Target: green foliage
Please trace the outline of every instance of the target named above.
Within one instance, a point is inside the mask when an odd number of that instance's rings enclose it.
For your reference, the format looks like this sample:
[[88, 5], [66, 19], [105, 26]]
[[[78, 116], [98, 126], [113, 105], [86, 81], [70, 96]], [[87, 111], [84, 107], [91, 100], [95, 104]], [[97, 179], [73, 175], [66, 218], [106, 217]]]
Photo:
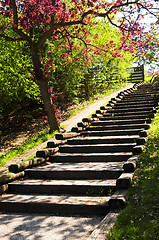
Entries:
[[[89, 51], [88, 58], [90, 58], [86, 64], [83, 57], [87, 48], [83, 52], [84, 42], [76, 38], [70, 43], [66, 36], [57, 41], [47, 40], [40, 51], [41, 60], [44, 67], [43, 70], [47, 76], [50, 86], [52, 86], [54, 95], [53, 97], [56, 101], [56, 105], [61, 107], [62, 111], [69, 104], [73, 103], [78, 104], [85, 99], [87, 100], [97, 94], [102, 94], [117, 81], [125, 81], [128, 75], [127, 69], [133, 61], [132, 54], [126, 53], [121, 57], [117, 57], [113, 56], [113, 46], [107, 53], [107, 57], [104, 56], [105, 52], [103, 51], [98, 55], [91, 51]], [[4, 113], [8, 113], [12, 111], [20, 105], [22, 101], [27, 101], [27, 99], [37, 99], [40, 95], [39, 89], [32, 76], [33, 69], [30, 54], [28, 51], [28, 47], [22, 42], [8, 42], [1, 39], [0, 42], [1, 46], [0, 53], [0, 68], [1, 72], [0, 91], [0, 111]], [[113, 40], [117, 48], [121, 42], [121, 35], [120, 31], [116, 29], [108, 23], [102, 22], [93, 27], [87, 27], [90, 34], [89, 38], [91, 42], [90, 43], [95, 46], [97, 45], [102, 48], [102, 44], [105, 44]], [[99, 37], [94, 38], [95, 32], [99, 32]], [[14, 34], [10, 29], [10, 37]], [[73, 44], [74, 47], [70, 48], [69, 44]], [[51, 63], [51, 69], [50, 66], [50, 61]]]
[[32, 73], [31, 75], [32, 69], [31, 59], [27, 53], [27, 49], [23, 43], [17, 42], [7, 42], [2, 39], [0, 41], [0, 73], [1, 71], [0, 80], [0, 111], [3, 112], [8, 113], [18, 107], [21, 102], [29, 98], [33, 99], [37, 99], [39, 95], [39, 90], [36, 84], [32, 78]]
[[146, 143], [144, 152], [140, 156], [138, 163], [138, 167], [135, 172], [135, 176], [133, 186], [129, 194], [128, 201], [128, 205], [120, 214], [113, 230], [110, 234], [110, 240], [155, 240], [159, 239], [159, 208], [158, 204], [159, 200], [159, 127], [159, 111], [156, 117], [151, 126], [149, 134], [147, 143]]
[[153, 76], [154, 75], [147, 75], [149, 76], [145, 76], [145, 82], [150, 82]]
[[[119, 54], [122, 55], [118, 57], [114, 52], [116, 51], [113, 49], [120, 47], [121, 45], [121, 39], [122, 35], [119, 29], [113, 27], [110, 23], [106, 23], [105, 21], [101, 21], [98, 25], [91, 29], [92, 35], [92, 37], [96, 31], [98, 33], [98, 37], [94, 39], [92, 39], [93, 43], [96, 47], [96, 43], [97, 44], [101, 50], [103, 45], [108, 45], [108, 50], [102, 51], [101, 52], [98, 56], [99, 57], [94, 57], [95, 64], [99, 66], [98, 78], [100, 78], [101, 79], [104, 86], [110, 82], [115, 81], [121, 81], [126, 80], [129, 75], [128, 70], [132, 66], [134, 59], [133, 55], [129, 52], [124, 52], [123, 50], [119, 50]], [[112, 40], [112, 44], [107, 44], [111, 42]]]
[[[83, 41], [75, 38], [73, 42], [66, 44], [67, 38], [63, 38], [57, 42], [56, 41], [52, 42], [51, 40], [47, 41], [41, 53], [41, 57], [46, 60], [43, 61], [47, 63], [47, 59], [52, 58], [52, 71], [50, 71], [49, 80], [50, 83], [53, 88], [54, 92], [58, 94], [58, 100], [62, 107], [65, 103], [72, 102], [78, 104], [81, 100], [85, 99], [87, 100], [94, 95], [102, 93], [110, 87], [114, 82], [119, 81], [125, 81], [129, 75], [128, 70], [134, 60], [131, 53], [125, 53], [120, 50], [121, 57], [117, 57], [113, 55], [115, 46], [118, 47], [121, 45], [121, 39], [122, 35], [119, 30], [107, 23], [103, 21], [97, 25], [93, 27], [88, 27], [88, 31], [90, 32], [89, 38], [90, 44], [94, 46], [94, 51], [89, 51], [85, 46], [85, 51], [87, 51], [88, 59], [87, 65], [84, 61], [82, 56], [86, 53], [83, 52], [84, 45]], [[109, 41], [114, 41], [114, 46], [110, 46], [108, 47], [110, 48], [107, 53], [107, 57], [105, 57], [105, 51], [101, 50], [99, 55], [93, 52], [99, 50], [97, 49], [102, 49], [102, 45], [111, 42]], [[100, 33], [98, 37], [94, 38], [96, 32]], [[72, 50], [69, 45], [69, 44], [72, 44]], [[96, 48], [97, 44], [100, 47]]]

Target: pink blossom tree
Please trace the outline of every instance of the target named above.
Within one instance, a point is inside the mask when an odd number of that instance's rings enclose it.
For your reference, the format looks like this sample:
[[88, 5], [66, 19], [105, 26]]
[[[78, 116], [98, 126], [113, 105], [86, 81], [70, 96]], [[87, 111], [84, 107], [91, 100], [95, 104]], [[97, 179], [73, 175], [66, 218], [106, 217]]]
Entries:
[[[151, 1], [139, 0], [117, 0], [113, 1], [95, 0], [71, 0], [69, 1], [59, 0], [1, 0], [0, 7], [0, 19], [1, 23], [0, 28], [0, 37], [8, 41], [24, 41], [29, 48], [34, 70], [34, 78], [39, 87], [44, 104], [47, 113], [50, 130], [59, 129], [54, 107], [53, 106], [48, 89], [48, 74], [51, 60], [48, 58], [47, 65], [42, 61], [41, 51], [48, 40], [54, 42], [59, 40], [60, 38], [67, 37], [67, 41], [66, 43], [70, 49], [76, 47], [73, 40], [76, 38], [84, 43], [84, 44], [82, 57], [86, 65], [88, 61], [88, 52], [95, 47], [91, 45], [89, 41], [89, 33], [87, 26], [93, 26], [94, 24], [98, 24], [98, 17], [106, 18], [113, 25], [120, 28], [123, 33], [123, 40], [121, 46], [114, 50], [114, 56], [119, 56], [121, 48], [127, 51], [132, 51], [137, 48], [143, 50], [146, 39], [142, 40], [143, 29], [140, 25], [140, 19], [143, 18], [145, 13], [151, 13], [155, 18], [157, 10]], [[114, 43], [109, 41], [109, 44], [102, 47], [104, 49], [97, 49], [93, 52], [98, 55], [101, 50], [104, 50]], [[67, 62], [68, 54], [63, 55], [65, 56]], [[11, 30], [14, 34], [10, 35]], [[98, 37], [97, 34], [93, 37]]]

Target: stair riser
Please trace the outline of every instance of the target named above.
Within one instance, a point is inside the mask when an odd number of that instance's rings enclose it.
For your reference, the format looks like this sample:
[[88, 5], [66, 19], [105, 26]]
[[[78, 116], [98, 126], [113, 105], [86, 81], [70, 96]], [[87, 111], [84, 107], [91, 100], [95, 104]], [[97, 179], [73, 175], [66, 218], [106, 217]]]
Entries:
[[117, 139], [113, 139], [109, 138], [111, 139], [100, 139], [84, 140], [86, 139], [78, 140], [70, 140], [66, 143], [69, 145], [82, 145], [97, 144], [111, 144], [126, 143], [135, 143], [135, 139], [133, 138]]
[[138, 135], [141, 130], [142, 129], [130, 130], [122, 130], [118, 131], [120, 130], [114, 131], [104, 131], [106, 132], [98, 130], [97, 129], [93, 131], [94, 127], [92, 130], [92, 132], [90, 131], [91, 132], [86, 132], [82, 133], [82, 135], [87, 136], [118, 136], [122, 135], [120, 136], [125, 135]]
[[122, 126], [124, 125], [118, 126], [107, 126], [99, 127], [101, 126], [97, 127], [90, 127], [86, 129], [89, 131], [99, 131], [114, 130], [118, 130], [133, 129], [140, 129], [138, 128], [143, 129], [141, 128], [147, 129], [147, 125], [145, 124], [135, 125], [136, 124], [132, 125], [126, 125]]
[[143, 95], [139, 95], [134, 98], [134, 95], [128, 94], [130, 95], [124, 95], [122, 100], [125, 100], [130, 99], [130, 101], [139, 101], [141, 98], [142, 101], [146, 101], [146, 99], [151, 100], [152, 100], [156, 99], [156, 95], [153, 95], [153, 94], [149, 96], [145, 96], [143, 93]]
[[90, 215], [101, 215], [105, 216], [109, 211], [109, 207], [104, 205], [86, 205], [72, 205], [66, 204], [62, 205], [58, 204], [53, 204], [33, 203], [0, 203], [0, 211], [3, 212], [14, 212], [33, 213], [37, 213], [56, 214], [60, 215], [71, 214], [76, 214], [89, 216]]
[[147, 98], [151, 97], [150, 98], [156, 97], [156, 94], [154, 92], [150, 93], [145, 93], [145, 91], [144, 91], [142, 92], [138, 93], [140, 92], [137, 93], [133, 92], [134, 93], [130, 93], [124, 96], [124, 98], [135, 98], [133, 97], [140, 98], [141, 96], [142, 99]]
[[131, 152], [134, 146], [134, 145], [118, 146], [93, 146], [85, 147], [81, 145], [80, 147], [61, 147], [59, 150], [59, 152], [64, 153], [98, 153], [115, 152]]
[[101, 121], [94, 122], [93, 121], [92, 126], [101, 126], [114, 125], [112, 126], [117, 125], [132, 124], [143, 124], [147, 121], [145, 119], [142, 119], [138, 120], [134, 121], [136, 120], [129, 120], [125, 121], [127, 120], [116, 121], [118, 120], [114, 121], [116, 120], [112, 121], [103, 121], [105, 120]]
[[136, 101], [138, 100], [134, 100], [130, 101], [126, 100], [122, 99], [124, 100], [119, 101], [115, 103], [116, 106], [131, 105], [146, 104], [152, 104], [152, 105], [156, 103], [156, 101], [154, 100], [150, 100], [146, 101], [141, 99], [142, 100]]
[[133, 115], [117, 116], [111, 117], [111, 115], [109, 115], [106, 117], [107, 116], [101, 117], [99, 117], [99, 120], [102, 121], [114, 120], [118, 121], [119, 120], [134, 119], [134, 120], [137, 119], [149, 119], [154, 117], [154, 115], [150, 114], [152, 115], [146, 114], [148, 115], [135, 115], [137, 116]]
[[107, 112], [106, 114], [103, 114], [103, 117], [113, 116], [120, 117], [126, 117], [124, 116], [128, 117], [132, 117], [131, 118], [138, 115], [142, 116], [141, 115], [145, 116], [145, 114], [148, 118], [149, 114], [153, 114], [153, 112], [151, 111], [139, 111], [133, 112], [135, 111], [127, 112], [117, 112], [109, 111], [111, 112]]
[[111, 155], [105, 156], [98, 156], [100, 155], [94, 156], [76, 156], [74, 157], [73, 155], [67, 156], [63, 157], [65, 156], [50, 156], [50, 162], [118, 162], [127, 161], [130, 156], [131, 158], [131, 154], [129, 155], [124, 154], [126, 155], [121, 154], [123, 155], [118, 155], [118, 156], [110, 154]]
[[143, 105], [147, 106], [148, 105], [153, 105], [151, 106], [157, 105], [157, 102], [155, 100], [151, 101], [147, 100], [148, 101], [141, 101], [143, 100], [138, 101], [134, 102], [136, 101], [127, 101], [121, 100], [123, 101], [119, 101], [115, 103], [115, 106], [122, 106], [129, 105], [127, 106], [132, 105], [137, 105], [135, 106]]
[[139, 104], [133, 105], [135, 104], [131, 105], [126, 104], [124, 105], [116, 105], [112, 108], [115, 109], [120, 109], [118, 110], [128, 108], [132, 109], [137, 107], [138, 108], [152, 108], [156, 105], [152, 104]]
[[140, 112], [147, 111], [151, 111], [154, 109], [152, 107], [148, 107], [138, 108], [137, 106], [135, 107], [130, 108], [118, 109], [109, 110], [106, 112], [111, 113], [115, 113], [128, 112], [132, 112], [133, 109], [133, 112]]
[[123, 171], [110, 171], [106, 170], [96, 171], [92, 171], [86, 170], [88, 171], [55, 171], [57, 172], [51, 171], [30, 171], [26, 171], [26, 175], [30, 178], [35, 179], [52, 179], [57, 180], [59, 179], [64, 180], [68, 179], [72, 180], [85, 179], [113, 179], [117, 178], [121, 175]]
[[48, 195], [59, 194], [75, 194], [77, 195], [82, 194], [87, 195], [91, 194], [93, 196], [94, 194], [107, 196], [109, 191], [114, 191], [116, 190], [116, 186], [92, 186], [78, 185], [72, 186], [60, 185], [56, 186], [44, 185], [46, 186], [38, 185], [17, 185], [11, 184], [13, 185], [9, 185], [9, 190], [8, 188], [9, 193], [24, 194], [44, 194]]

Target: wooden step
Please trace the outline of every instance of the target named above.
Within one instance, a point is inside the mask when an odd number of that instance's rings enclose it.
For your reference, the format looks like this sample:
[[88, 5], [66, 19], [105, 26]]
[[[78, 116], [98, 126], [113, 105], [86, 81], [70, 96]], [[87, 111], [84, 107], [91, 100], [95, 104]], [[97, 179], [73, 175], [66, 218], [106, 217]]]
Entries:
[[88, 127], [87, 126], [86, 131], [100, 131], [113, 130], [117, 130], [122, 131], [120, 130], [125, 130], [130, 129], [128, 130], [137, 129], [149, 129], [149, 125], [147, 124], [127, 124], [125, 125], [114, 125], [100, 126], [96, 126]]
[[87, 194], [85, 195], [91, 194], [92, 196], [96, 194], [101, 195], [108, 195], [108, 193], [115, 190], [116, 188], [116, 179], [106, 179], [108, 180], [103, 179], [97, 180], [99, 179], [93, 180], [63, 180], [48, 180], [30, 179], [28, 180], [22, 181], [18, 181], [11, 183], [8, 184], [8, 190], [10, 193], [21, 194], [19, 193], [26, 194], [44, 194], [48, 195], [61, 194], [74, 194], [78, 195], [83, 194]]
[[122, 143], [120, 144], [100, 144], [82, 145], [66, 145], [59, 147], [59, 152], [62, 153], [98, 153], [115, 152], [131, 152], [134, 146], [136, 146], [136, 143]]
[[42, 195], [36, 194], [32, 195], [16, 194], [8, 194], [5, 196], [1, 197], [0, 206], [0, 211], [3, 212], [14, 212], [37, 213], [43, 213], [63, 215], [68, 214], [92, 215], [106, 215], [109, 211], [108, 201], [109, 201], [111, 197], [109, 196], [86, 196], [60, 195]]
[[115, 113], [128, 112], [137, 112], [152, 111], [153, 109], [153, 107], [142, 107], [132, 106], [134, 107], [126, 108], [116, 109], [114, 108], [110, 110], [106, 111], [109, 113], [113, 113], [114, 111], [114, 113], [117, 112]]
[[130, 118], [134, 116], [141, 115], [139, 116], [144, 115], [145, 117], [145, 115], [149, 116], [149, 114], [153, 114], [153, 111], [137, 111], [131, 110], [130, 112], [122, 111], [121, 112], [119, 111], [116, 112], [112, 111], [108, 112], [103, 114], [103, 117], [112, 116], [119, 116], [119, 117], [121, 116], [126, 117], [124, 116], [128, 117], [129, 116]]
[[92, 162], [90, 163], [54, 163], [47, 166], [39, 167], [35, 169], [29, 169], [25, 170], [26, 175], [30, 178], [37, 179], [75, 179], [111, 179], [118, 178], [123, 172], [123, 162], [103, 163], [105, 162]]
[[125, 119], [119, 120], [105, 120], [103, 119], [102, 121], [98, 120], [100, 121], [96, 121], [91, 124], [91, 126], [101, 126], [114, 125], [112, 126], [116, 125], [120, 125], [131, 124], [143, 124], [147, 121], [144, 119], [129, 119], [123, 120]]
[[135, 139], [138, 138], [138, 135], [133, 135], [131, 136], [111, 136], [95, 137], [83, 137], [83, 138], [81, 137], [69, 139], [67, 142], [68, 145], [80, 145], [97, 144], [107, 144], [124, 143], [135, 143]]
[[148, 104], [150, 103], [144, 104], [140, 103], [142, 104], [128, 104], [128, 103], [124, 105], [117, 105], [115, 104], [113, 108], [114, 109], [128, 109], [126, 108], [132, 109], [137, 107], [138, 108], [144, 108], [142, 107], [146, 108], [148, 107], [149, 108], [153, 108], [154, 106], [154, 104]]
[[147, 101], [147, 100], [141, 98], [140, 100], [135, 99], [131, 100], [128, 100], [124, 99], [126, 100], [123, 99], [122, 101], [116, 102], [115, 106], [116, 105], [120, 105], [118, 106], [122, 105], [120, 106], [130, 104], [135, 105], [142, 104], [140, 103], [144, 104], [151, 103], [149, 104], [154, 104], [155, 103], [154, 99], [150, 100]]
[[113, 115], [109, 114], [106, 115], [106, 113], [104, 116], [100, 116], [99, 119], [100, 121], [115, 120], [124, 120], [135, 119], [133, 120], [138, 119], [146, 119], [144, 120], [150, 119], [154, 117], [154, 113], [150, 114], [136, 115], [128, 115], [130, 114], [126, 115], [121, 116], [123, 115], [120, 116], [116, 115], [111, 116]]
[[124, 97], [128, 98], [131, 97], [129, 98], [133, 97], [132, 98], [136, 97], [140, 97], [144, 98], [149, 97], [154, 97], [157, 95], [153, 92], [147, 93], [145, 91], [139, 92], [134, 92], [136, 91], [132, 92], [124, 96]]
[[124, 96], [122, 100], [122, 101], [136, 99], [134, 100], [139, 101], [141, 99], [146, 101], [147, 98], [148, 102], [150, 100], [155, 100], [156, 99], [156, 95], [153, 94], [153, 95], [146, 96], [141, 94], [140, 96], [138, 95], [139, 96], [135, 95], [137, 96], [133, 95], [124, 95]]
[[61, 162], [59, 163], [66, 162], [121, 162], [126, 161], [132, 156], [132, 152], [119, 152], [115, 153], [75, 153], [71, 154], [67, 153], [57, 153], [49, 158], [50, 162]]
[[88, 128], [87, 131], [84, 131], [80, 134], [83, 136], [118, 136], [123, 135], [121, 136], [126, 135], [138, 135], [141, 130], [141, 128], [133, 129], [128, 129], [124, 130], [126, 129], [118, 130], [102, 130], [102, 132], [100, 127], [97, 128], [99, 129], [98, 131], [96, 127], [96, 129], [92, 127], [90, 131], [89, 130]]

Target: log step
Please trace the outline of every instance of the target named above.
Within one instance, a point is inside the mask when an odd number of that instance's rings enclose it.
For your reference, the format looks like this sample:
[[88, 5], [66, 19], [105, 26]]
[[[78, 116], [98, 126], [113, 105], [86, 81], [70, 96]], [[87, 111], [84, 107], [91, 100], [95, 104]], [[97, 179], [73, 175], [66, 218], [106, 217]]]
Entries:
[[133, 147], [137, 144], [135, 143], [125, 143], [121, 144], [100, 144], [82, 145], [65, 145], [60, 147], [59, 150], [60, 153], [96, 153], [117, 152], [128, 152], [132, 151]]
[[86, 136], [119, 136], [123, 135], [121, 136], [126, 135], [135, 135], [139, 134], [139, 133], [141, 130], [141, 128], [133, 129], [128, 129], [124, 130], [126, 129], [120, 130], [104, 130], [100, 131], [101, 129], [99, 126], [97, 130], [97, 127], [96, 130], [94, 126], [94, 128], [92, 127], [91, 131], [87, 130], [88, 131], [83, 131], [81, 134], [81, 135]]
[[107, 114], [103, 115], [105, 116], [100, 116], [99, 119], [100, 121], [115, 120], [124, 120], [135, 119], [133, 120], [138, 119], [146, 119], [144, 120], [150, 119], [154, 117], [154, 113], [151, 113], [151, 114], [135, 115], [125, 115], [121, 116], [115, 115], [113, 116], [110, 114], [105, 115]]
[[89, 131], [99, 131], [114, 130], [120, 130], [118, 131], [129, 129], [129, 130], [132, 129], [130, 130], [135, 129], [149, 129], [149, 125], [147, 124], [128, 124], [126, 125], [115, 125], [101, 126], [97, 126], [87, 127], [86, 130]]
[[95, 215], [106, 215], [109, 211], [108, 201], [109, 201], [111, 197], [107, 196], [86, 196], [58, 195], [35, 195], [37, 194], [31, 195], [12, 194], [8, 194], [5, 196], [1, 197], [0, 206], [0, 211], [3, 212], [14, 212], [37, 213], [45, 213], [62, 214], [62, 215], [66, 214]]
[[132, 155], [132, 153], [130, 152], [122, 152], [118, 153], [119, 152], [115, 153], [96, 153], [98, 154], [92, 153], [75, 153], [71, 154], [65, 153], [58, 153], [52, 156], [50, 156], [50, 162], [120, 162], [127, 161]]
[[67, 179], [114, 179], [119, 177], [123, 171], [123, 162], [104, 163], [104, 162], [92, 162], [90, 163], [57, 163], [51, 164], [47, 166], [39, 167], [35, 169], [31, 169], [25, 170], [26, 176], [33, 179], [62, 179], [60, 180]]
[[8, 184], [8, 190], [10, 193], [14, 193], [19, 194], [19, 193], [28, 194], [38, 194], [36, 193], [43, 194], [51, 195], [56, 194], [74, 194], [78, 195], [80, 194], [84, 194], [89, 195], [87, 194], [96, 195], [94, 194], [103, 195], [107, 195], [112, 191], [116, 189], [116, 179], [110, 179], [106, 180], [102, 179], [98, 180], [99, 179], [93, 180], [49, 180], [45, 180], [31, 179], [29, 180], [21, 181], [17, 181], [13, 183]]
[[128, 105], [132, 104], [133, 105], [137, 105], [142, 103], [143, 104], [148, 104], [146, 103], [153, 104], [156, 102], [155, 99], [148, 100], [148, 101], [144, 99], [136, 100], [137, 99], [129, 100], [124, 100], [124, 99], [121, 101], [116, 102], [116, 104], [114, 105], [120, 106], [125, 105], [129, 104]]
[[87, 137], [83, 138], [85, 137], [75, 138], [69, 139], [67, 142], [68, 145], [79, 145], [96, 144], [107, 144], [124, 143], [135, 143], [135, 139], [139, 138], [138, 137], [138, 135], [133, 135], [131, 136], [113, 136], [97, 137]]
[[115, 104], [113, 108], [116, 109], [121, 109], [130, 108], [130, 109], [138, 107], [136, 108], [143, 108], [141, 107], [145, 108], [149, 108], [154, 107], [154, 104], [150, 104], [148, 103], [146, 104], [131, 104], [117, 105]]
[[142, 124], [146, 123], [146, 120], [144, 119], [137, 119], [133, 120], [135, 119], [121, 120], [105, 120], [103, 118], [101, 122], [100, 120], [92, 123], [91, 126], [99, 126], [114, 125], [118, 125], [133, 124]]
[[108, 113], [117, 112], [121, 113], [122, 112], [132, 112], [132, 108], [134, 112], [138, 112], [142, 111], [140, 112], [147, 111], [152, 111], [153, 109], [153, 107], [142, 107], [132, 106], [134, 107], [126, 108], [127, 107], [120, 109], [112, 109], [107, 111]]
[[103, 114], [104, 117], [111, 116], [118, 116], [118, 117], [122, 116], [126, 117], [125, 116], [127, 117], [128, 116], [132, 117], [138, 115], [147, 115], [148, 117], [148, 115], [153, 113], [153, 109], [152, 111], [133, 111], [131, 110], [130, 112], [126, 112], [122, 111], [122, 112], [119, 111], [115, 112], [111, 111]]

